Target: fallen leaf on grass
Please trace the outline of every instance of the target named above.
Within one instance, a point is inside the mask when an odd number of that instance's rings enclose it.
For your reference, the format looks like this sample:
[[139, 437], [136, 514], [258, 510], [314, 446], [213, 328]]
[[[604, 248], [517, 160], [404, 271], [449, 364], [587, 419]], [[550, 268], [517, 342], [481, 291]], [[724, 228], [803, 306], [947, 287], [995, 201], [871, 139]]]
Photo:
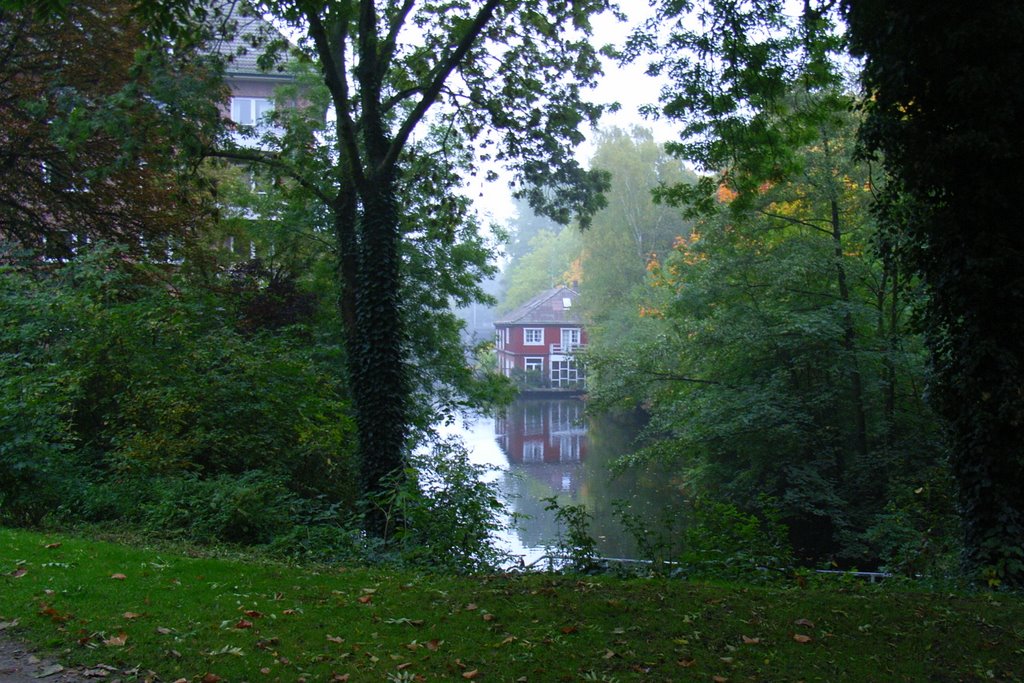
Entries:
[[615, 652], [609, 649], [606, 652], [603, 656], [603, 659], [607, 659], [606, 660], [621, 656]]
[[294, 609], [286, 609], [282, 611], [283, 616], [284, 615], [294, 615], [298, 613], [298, 610]]
[[264, 675], [267, 675], [271, 673], [271, 669], [267, 667], [264, 667], [260, 669], [260, 673]]
[[248, 629], [253, 627], [253, 623], [244, 619], [240, 619], [234, 626], [234, 628], [239, 629]]
[[103, 643], [108, 646], [115, 647], [123, 647], [126, 643], [128, 637], [125, 632], [121, 632], [117, 635], [103, 640]]
[[348, 682], [351, 674], [339, 674], [335, 673], [330, 680], [333, 683], [346, 683]]
[[11, 620], [13, 621], [0, 622], [0, 631], [4, 631], [8, 628], [16, 627], [19, 623], [18, 619]]
[[495, 620], [495, 616], [490, 613], [486, 613], [482, 615], [482, 619], [485, 621], [489, 622]]
[[130, 620], [135, 619], [141, 616], [141, 614], [127, 611], [122, 614], [123, 618]]
[[408, 662], [397, 665], [397, 670], [401, 671], [406, 669], [412, 666], [412, 662]]
[[115, 573], [110, 576], [110, 579], [117, 580], [124, 580], [127, 578], [125, 574], [119, 573]]
[[20, 578], [27, 574], [27, 569], [23, 567], [17, 569], [9, 574], [14, 578]]
[[206, 673], [201, 680], [204, 683], [217, 683], [221, 681], [221, 677], [215, 674], [211, 673]]
[[477, 678], [479, 675], [479, 671], [476, 669], [475, 669], [462, 673], [462, 678], [471, 680]]
[[182, 678], [177, 679], [172, 683], [188, 683], [188, 681], [187, 679], [182, 677]]
[[464, 609], [468, 611], [472, 611], [477, 609], [479, 607], [474, 603], [470, 603], [466, 605]]
[[680, 667], [689, 668], [693, 667], [696, 663], [695, 659], [689, 658], [683, 658], [685, 659], [678, 660], [677, 663]]
[[168, 635], [172, 633], [172, 629], [164, 627], [158, 627], [155, 629], [158, 634], [163, 635]]
[[728, 678], [721, 676], [717, 676], [717, 675], [713, 677], [713, 679], [714, 683], [726, 683], [728, 682]]
[[264, 617], [263, 613], [255, 610], [244, 610], [243, 613], [244, 615], [254, 619]]
[[367, 594], [361, 596], [357, 599], [359, 603], [364, 604], [368, 604], [372, 603], [372, 595]]
[[799, 643], [808, 643], [814, 639], [810, 636], [802, 634], [793, 634], [793, 640]]
[[326, 638], [328, 641], [336, 643], [344, 643], [345, 641], [343, 638], [335, 636], [329, 635], [327, 635]]
[[434, 640], [429, 641], [425, 644], [426, 648], [431, 651], [438, 651], [441, 641], [437, 639], [432, 639]]
[[39, 614], [45, 616], [49, 616], [54, 623], [61, 623], [69, 621], [73, 616], [70, 614], [59, 613], [59, 611], [45, 603], [41, 603]]
[[742, 638], [742, 642], [745, 644], [760, 644], [762, 640], [758, 637], [750, 637], [743, 635]]
[[814, 628], [815, 626], [813, 622], [807, 619], [802, 618], [794, 621], [794, 625], [807, 627], [808, 628]]
[[62, 544], [59, 542], [53, 542], [55, 543], [46, 544], [43, 548], [50, 549], [60, 548]]
[[578, 631], [578, 627], [575, 625], [570, 626], [566, 626], [561, 628], [561, 632], [568, 635], [574, 633]]

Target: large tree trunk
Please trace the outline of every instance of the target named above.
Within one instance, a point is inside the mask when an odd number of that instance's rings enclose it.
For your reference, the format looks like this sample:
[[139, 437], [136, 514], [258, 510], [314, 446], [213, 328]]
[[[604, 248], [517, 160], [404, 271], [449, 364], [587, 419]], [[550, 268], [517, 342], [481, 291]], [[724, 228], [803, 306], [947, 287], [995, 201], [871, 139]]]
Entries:
[[[384, 491], [387, 477], [403, 470], [407, 436], [407, 399], [409, 390], [405, 364], [405, 332], [399, 303], [401, 281], [399, 252], [400, 230], [395, 184], [392, 177], [378, 178], [364, 197], [355, 306], [355, 324], [348, 336], [349, 371], [358, 427], [362, 494], [371, 499]], [[388, 521], [382, 511], [372, 506], [366, 520], [366, 530], [377, 535], [386, 535]]]

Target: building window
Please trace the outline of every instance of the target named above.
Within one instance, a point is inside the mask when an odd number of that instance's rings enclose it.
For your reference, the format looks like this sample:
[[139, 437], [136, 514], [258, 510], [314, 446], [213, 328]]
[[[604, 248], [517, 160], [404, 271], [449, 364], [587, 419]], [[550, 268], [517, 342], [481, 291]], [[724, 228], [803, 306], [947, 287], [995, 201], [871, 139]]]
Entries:
[[580, 344], [581, 337], [579, 328], [562, 328], [561, 330], [560, 339], [563, 352], [568, 352], [581, 345]]
[[264, 117], [274, 110], [274, 104], [272, 100], [264, 98], [240, 97], [233, 97], [231, 103], [231, 119], [236, 123], [248, 126], [254, 126], [265, 122]]
[[526, 357], [524, 360], [524, 368], [527, 373], [534, 372], [539, 373], [543, 372], [543, 357]]
[[543, 328], [524, 328], [524, 344], [529, 345], [543, 345], [544, 341], [544, 333]]

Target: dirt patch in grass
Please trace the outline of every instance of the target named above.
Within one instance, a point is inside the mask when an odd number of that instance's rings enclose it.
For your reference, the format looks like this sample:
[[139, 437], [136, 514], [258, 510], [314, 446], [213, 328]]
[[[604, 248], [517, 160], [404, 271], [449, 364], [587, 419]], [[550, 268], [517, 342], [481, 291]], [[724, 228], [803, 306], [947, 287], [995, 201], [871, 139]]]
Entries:
[[65, 667], [50, 659], [40, 658], [25, 644], [0, 634], [0, 681], [7, 683], [35, 683], [42, 681], [53, 683], [84, 683], [90, 679], [82, 676], [82, 669]]

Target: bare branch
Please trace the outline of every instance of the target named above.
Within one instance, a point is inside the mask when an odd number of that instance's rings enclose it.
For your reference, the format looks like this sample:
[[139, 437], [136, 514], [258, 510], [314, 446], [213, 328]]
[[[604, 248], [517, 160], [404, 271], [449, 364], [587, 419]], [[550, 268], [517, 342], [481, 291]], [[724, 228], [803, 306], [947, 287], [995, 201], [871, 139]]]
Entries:
[[329, 206], [332, 200], [320, 187], [302, 175], [293, 167], [275, 155], [256, 151], [226, 150], [214, 150], [207, 153], [208, 157], [218, 158], [236, 161], [242, 161], [262, 165], [279, 170], [315, 195], [318, 199]]
[[[833, 233], [831, 228], [823, 228], [809, 221], [795, 218], [763, 210], [758, 210], [758, 213], [766, 217], [783, 221], [791, 224], [804, 226], [831, 236]], [[829, 223], [828, 221], [823, 219], [822, 222]]]

